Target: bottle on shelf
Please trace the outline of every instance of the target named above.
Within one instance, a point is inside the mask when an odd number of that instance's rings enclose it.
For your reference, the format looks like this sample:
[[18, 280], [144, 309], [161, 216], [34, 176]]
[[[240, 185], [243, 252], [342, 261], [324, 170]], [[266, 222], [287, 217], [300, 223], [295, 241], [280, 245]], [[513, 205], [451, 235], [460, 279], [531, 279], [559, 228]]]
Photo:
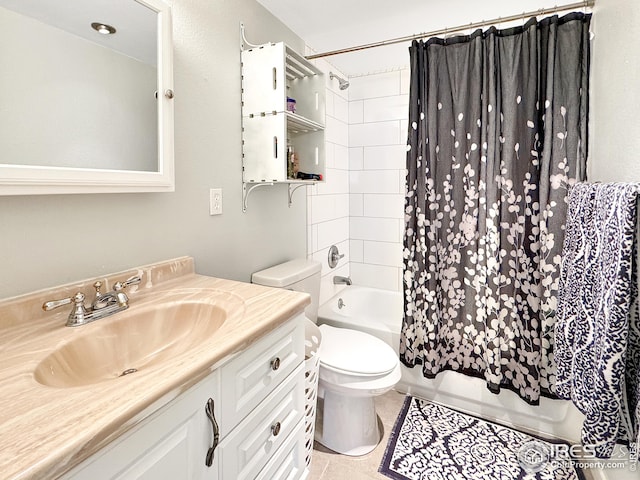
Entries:
[[299, 161], [298, 156], [294, 149], [292, 145], [287, 146], [287, 177], [290, 179], [295, 179], [299, 169]]
[[322, 178], [322, 174], [318, 174], [301, 172], [297, 171], [296, 174], [295, 178], [297, 179], [308, 180], [316, 180], [321, 181], [323, 177]]

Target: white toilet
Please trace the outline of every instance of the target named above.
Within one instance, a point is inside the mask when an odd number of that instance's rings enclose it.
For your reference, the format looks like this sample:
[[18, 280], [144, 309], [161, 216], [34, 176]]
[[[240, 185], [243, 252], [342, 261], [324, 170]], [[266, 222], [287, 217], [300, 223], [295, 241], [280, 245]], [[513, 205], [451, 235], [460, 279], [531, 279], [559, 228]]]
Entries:
[[[337, 328], [327, 325], [320, 325], [322, 340], [320, 347], [319, 395], [324, 397], [324, 406], [321, 413], [323, 422], [316, 428], [315, 439], [328, 448], [342, 454], [355, 456], [367, 454], [376, 447], [381, 439], [373, 398], [392, 389], [401, 378], [401, 369], [398, 356], [388, 344], [366, 333], [350, 329]], [[290, 261], [252, 274], [252, 283], [304, 292], [311, 294], [312, 303], [305, 311], [308, 318], [317, 323], [321, 265], [313, 260], [300, 259]]]

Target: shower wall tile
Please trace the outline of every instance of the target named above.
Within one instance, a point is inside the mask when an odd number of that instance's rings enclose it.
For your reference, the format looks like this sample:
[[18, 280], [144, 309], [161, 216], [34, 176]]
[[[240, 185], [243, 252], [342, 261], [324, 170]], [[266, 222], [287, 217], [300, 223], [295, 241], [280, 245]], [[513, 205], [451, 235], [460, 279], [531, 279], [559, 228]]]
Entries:
[[400, 193], [399, 188], [399, 179], [400, 175], [398, 170], [363, 170], [359, 171], [350, 171], [350, 189], [351, 193]]
[[349, 217], [349, 194], [343, 194], [341, 195], [315, 195], [312, 202], [312, 212], [311, 217], [314, 223], [318, 223], [327, 222], [336, 218]]
[[363, 147], [354, 147], [356, 148], [349, 147], [349, 171], [358, 170], [362, 170], [364, 163], [364, 151]]
[[329, 181], [318, 183], [315, 188], [315, 193], [318, 195], [345, 194], [349, 194], [349, 173], [347, 169], [327, 168], [326, 171], [326, 177]]
[[385, 242], [363, 241], [363, 263], [395, 267], [402, 268], [402, 253], [403, 249], [401, 244], [396, 242]]
[[389, 290], [398, 291], [400, 287], [398, 280], [398, 272], [400, 269], [393, 267], [375, 265], [353, 262], [350, 265], [351, 277], [354, 284]]
[[363, 164], [363, 168], [375, 170], [386, 169], [393, 169], [404, 170], [406, 167], [406, 145], [388, 145], [384, 146], [364, 147]]
[[349, 96], [349, 100], [352, 101], [400, 94], [401, 85], [400, 70], [394, 72], [390, 72], [354, 78], [350, 78]]
[[355, 240], [351, 239], [350, 242], [350, 261], [355, 262], [363, 263], [364, 259], [364, 241], [360, 240]]
[[408, 114], [409, 95], [395, 95], [364, 100], [363, 123], [372, 122], [376, 122], [392, 120], [403, 120], [407, 118]]
[[334, 112], [333, 116], [337, 119], [345, 123], [345, 124], [349, 122], [349, 104], [347, 100], [341, 97], [335, 96], [334, 99]]
[[364, 107], [364, 101], [360, 100], [361, 101], [349, 101], [349, 124], [363, 123]]
[[333, 162], [333, 167], [341, 169], [348, 170], [349, 168], [349, 150], [348, 146], [344, 145], [334, 145]]
[[392, 121], [385, 121], [370, 123], [355, 124], [349, 125], [349, 133], [348, 138], [350, 147], [365, 146], [388, 145], [396, 145], [400, 143], [400, 121], [394, 120]]
[[386, 242], [400, 242], [400, 220], [396, 219], [391, 219], [371, 217], [351, 217], [349, 222], [350, 238], [358, 240], [366, 240]]
[[349, 145], [349, 138], [348, 127], [346, 123], [335, 118], [327, 116], [326, 118], [325, 131], [325, 141], [328, 142], [340, 145], [347, 146]]
[[[368, 194], [364, 193], [362, 201], [362, 215], [369, 217], [389, 218], [404, 219], [404, 194]], [[353, 200], [353, 194], [351, 198]], [[353, 208], [351, 210], [353, 213]]]
[[329, 247], [333, 244], [337, 244], [349, 238], [349, 216], [338, 218], [317, 224], [317, 243], [315, 249], [315, 251], [321, 250]]
[[364, 216], [364, 206], [363, 202], [364, 202], [363, 194], [355, 194], [351, 193], [349, 198], [350, 214], [351, 217], [358, 216]]
[[331, 143], [325, 142], [325, 166], [327, 169], [330, 168], [335, 168], [335, 144]]

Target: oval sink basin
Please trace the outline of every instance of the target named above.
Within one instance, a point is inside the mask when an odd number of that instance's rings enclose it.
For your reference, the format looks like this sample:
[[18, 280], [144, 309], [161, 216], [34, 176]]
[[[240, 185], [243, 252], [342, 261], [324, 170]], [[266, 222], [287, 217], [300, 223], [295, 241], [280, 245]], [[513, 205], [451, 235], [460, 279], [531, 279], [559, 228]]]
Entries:
[[128, 376], [153, 367], [211, 340], [230, 315], [244, 311], [244, 303], [240, 298], [228, 293], [209, 294], [205, 300], [188, 299], [190, 295], [176, 295], [172, 293], [168, 298], [163, 298], [162, 303], [135, 308], [98, 320], [88, 325], [75, 327], [74, 331], [80, 330], [81, 335], [60, 347], [40, 362], [34, 372], [35, 381], [47, 386], [62, 388], [83, 386]]

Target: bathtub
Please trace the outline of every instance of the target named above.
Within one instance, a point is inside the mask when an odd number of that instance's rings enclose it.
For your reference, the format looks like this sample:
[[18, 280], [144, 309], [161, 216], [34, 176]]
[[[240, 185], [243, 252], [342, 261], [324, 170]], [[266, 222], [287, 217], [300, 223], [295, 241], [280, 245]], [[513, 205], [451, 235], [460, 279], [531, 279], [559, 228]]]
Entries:
[[[431, 400], [471, 414], [523, 429], [565, 439], [572, 442], [579, 442], [583, 415], [568, 401], [542, 398], [539, 406], [532, 406], [521, 400], [514, 392], [504, 389], [497, 395], [490, 392], [483, 380], [448, 371], [442, 372], [434, 379], [427, 379], [422, 376], [420, 365], [413, 368], [402, 366], [402, 378], [396, 389], [400, 391]], [[356, 329], [376, 336], [398, 351], [403, 311], [403, 302], [400, 292], [391, 291], [353, 285], [347, 287], [319, 307], [318, 324], [327, 324], [338, 327]]]

